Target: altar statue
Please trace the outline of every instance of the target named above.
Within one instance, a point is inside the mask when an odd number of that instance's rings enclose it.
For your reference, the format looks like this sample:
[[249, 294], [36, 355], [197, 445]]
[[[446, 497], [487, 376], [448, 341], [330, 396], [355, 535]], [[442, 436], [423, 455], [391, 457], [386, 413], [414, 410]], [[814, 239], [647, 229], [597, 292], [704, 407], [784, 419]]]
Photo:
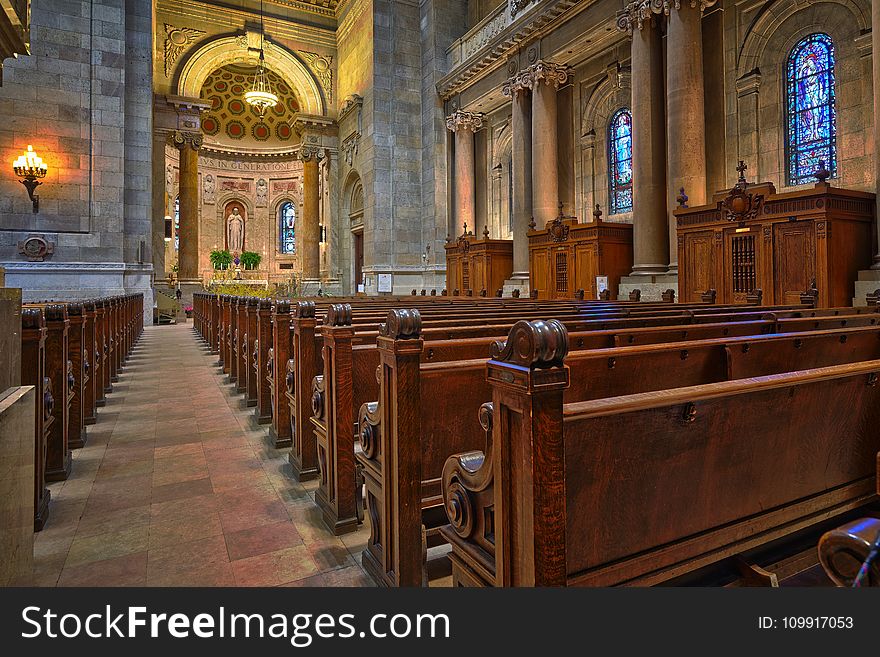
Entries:
[[230, 253], [242, 253], [244, 242], [244, 220], [240, 213], [238, 208], [234, 207], [231, 214], [227, 217], [227, 246]]

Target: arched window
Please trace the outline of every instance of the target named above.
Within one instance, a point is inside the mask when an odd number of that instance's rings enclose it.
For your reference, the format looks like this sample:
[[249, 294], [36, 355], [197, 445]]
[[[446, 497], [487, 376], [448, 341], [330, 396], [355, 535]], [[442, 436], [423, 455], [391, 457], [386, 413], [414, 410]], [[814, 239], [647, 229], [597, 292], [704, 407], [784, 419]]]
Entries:
[[285, 201], [279, 208], [279, 251], [283, 254], [294, 254], [296, 250], [295, 229], [296, 213], [294, 204], [289, 201]]
[[786, 106], [787, 110], [786, 135], [787, 175], [789, 185], [797, 185], [812, 181], [822, 161], [832, 177], [836, 177], [836, 127], [834, 73], [835, 59], [832, 38], [826, 34], [817, 33], [806, 37], [796, 44], [789, 54], [786, 69]]
[[175, 251], [179, 250], [179, 239], [180, 217], [180, 203], [179, 196], [176, 196], [174, 202], [174, 245]]
[[621, 108], [613, 114], [609, 123], [608, 133], [609, 153], [609, 214], [617, 214], [631, 212], [633, 208], [632, 147], [632, 117], [630, 111], [625, 108]]

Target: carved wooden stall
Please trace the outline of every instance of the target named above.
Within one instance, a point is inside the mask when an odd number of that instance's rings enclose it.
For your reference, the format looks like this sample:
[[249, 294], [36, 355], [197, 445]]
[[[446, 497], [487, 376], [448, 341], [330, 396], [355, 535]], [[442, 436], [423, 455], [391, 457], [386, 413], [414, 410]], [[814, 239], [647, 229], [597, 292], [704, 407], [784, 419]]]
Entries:
[[509, 240], [501, 240], [489, 239], [486, 232], [481, 240], [472, 233], [467, 232], [454, 241], [446, 244], [447, 274], [447, 288], [452, 289], [459, 289], [464, 296], [467, 290], [472, 290], [475, 296], [485, 289], [490, 297], [498, 289], [503, 287], [505, 281], [511, 278], [513, 265], [513, 242]]
[[872, 226], [875, 204], [874, 194], [832, 187], [825, 180], [824, 170], [819, 172], [819, 181], [813, 188], [778, 194], [771, 182], [748, 183], [743, 175], [745, 166], [740, 162], [740, 180], [730, 191], [716, 193], [712, 204], [690, 208], [685, 205], [676, 209], [678, 236], [680, 302], [699, 302], [705, 290], [717, 290], [717, 303], [747, 303], [746, 296], [761, 289], [763, 304], [797, 303], [804, 291], [817, 289], [819, 307], [846, 306], [852, 303], [854, 282], [859, 271], [871, 265]]
[[610, 299], [615, 299], [620, 278], [629, 274], [633, 265], [632, 224], [603, 222], [601, 210], [596, 206], [593, 223], [579, 223], [575, 217], [565, 217], [560, 208], [560, 214], [542, 230], [529, 230], [530, 283], [532, 291], [538, 290], [538, 299], [574, 298], [578, 290], [584, 290], [584, 298], [599, 299], [596, 277], [607, 276]]

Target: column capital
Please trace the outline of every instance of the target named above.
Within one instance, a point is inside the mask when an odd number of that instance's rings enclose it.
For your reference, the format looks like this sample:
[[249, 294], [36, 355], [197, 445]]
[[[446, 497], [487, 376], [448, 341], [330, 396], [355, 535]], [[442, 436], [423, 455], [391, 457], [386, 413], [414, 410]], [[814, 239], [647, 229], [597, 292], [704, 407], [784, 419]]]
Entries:
[[480, 113], [472, 112], [461, 110], [456, 110], [446, 118], [446, 125], [448, 130], [455, 132], [462, 130], [468, 130], [474, 133], [483, 127], [484, 114]]
[[324, 148], [318, 145], [309, 145], [303, 144], [298, 151], [298, 157], [301, 161], [306, 162], [314, 160], [315, 162], [322, 160], [325, 154]]
[[502, 93], [506, 96], [512, 97], [517, 93], [526, 90], [534, 90], [543, 82], [557, 89], [568, 80], [571, 74], [571, 67], [544, 60], [538, 60], [537, 62], [515, 74], [503, 86]]
[[203, 142], [203, 139], [201, 133], [196, 133], [176, 130], [171, 132], [170, 133], [170, 140], [173, 146], [179, 149], [182, 149], [188, 146], [197, 152], [201, 147]]
[[619, 30], [631, 34], [636, 29], [641, 30], [653, 15], [669, 15], [673, 9], [678, 10], [684, 5], [693, 8], [699, 8], [700, 12], [716, 4], [717, 0], [667, 0], [635, 0], [627, 5], [623, 10], [617, 12], [617, 26]]

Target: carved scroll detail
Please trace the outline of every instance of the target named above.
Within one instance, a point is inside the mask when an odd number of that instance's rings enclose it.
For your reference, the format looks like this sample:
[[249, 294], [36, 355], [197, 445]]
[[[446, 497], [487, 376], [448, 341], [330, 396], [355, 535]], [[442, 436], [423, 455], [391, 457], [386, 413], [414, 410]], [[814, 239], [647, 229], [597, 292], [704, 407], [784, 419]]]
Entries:
[[312, 392], [311, 403], [313, 416], [319, 420], [324, 419], [325, 401], [325, 388], [323, 375], [318, 375], [313, 378], [312, 385]]
[[315, 318], [315, 303], [312, 301], [298, 301], [294, 309], [294, 316], [297, 318]]
[[380, 442], [380, 419], [379, 406], [378, 402], [369, 402], [362, 405], [359, 412], [359, 440], [363, 451], [366, 457], [370, 459], [375, 459], [378, 454], [378, 450]]
[[512, 327], [506, 341], [497, 341], [492, 344], [491, 353], [494, 360], [526, 367], [544, 369], [561, 366], [563, 360], [568, 352], [568, 334], [560, 320], [536, 320], [532, 321], [520, 320]]
[[421, 318], [418, 309], [395, 309], [389, 311], [386, 319], [386, 323], [380, 325], [379, 331], [382, 336], [394, 339], [419, 339], [421, 331]]
[[326, 324], [330, 326], [350, 326], [352, 323], [352, 309], [350, 304], [331, 304], [328, 309], [327, 314]]

